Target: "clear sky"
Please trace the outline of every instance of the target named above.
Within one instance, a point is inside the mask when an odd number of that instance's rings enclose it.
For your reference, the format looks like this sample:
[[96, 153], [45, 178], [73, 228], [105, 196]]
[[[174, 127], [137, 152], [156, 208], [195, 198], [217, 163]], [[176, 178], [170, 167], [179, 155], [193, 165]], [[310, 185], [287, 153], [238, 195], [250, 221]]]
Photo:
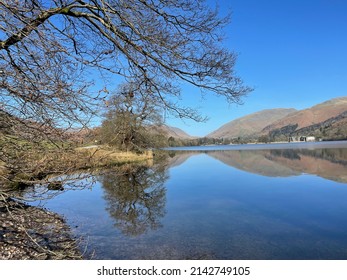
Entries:
[[[243, 99], [243, 105], [230, 105], [222, 98], [209, 94], [202, 98], [198, 89], [191, 87], [182, 88], [182, 103], [199, 108], [201, 113], [208, 116], [209, 120], [203, 124], [185, 120], [167, 119], [167, 124], [178, 127], [195, 136], [203, 136], [232, 120], [260, 110], [274, 108], [289, 108], [304, 109], [335, 97], [347, 96], [347, 0], [217, 0], [222, 13], [228, 10], [232, 10], [232, 19], [225, 31], [227, 38], [225, 42], [226, 47], [238, 54], [238, 58], [235, 69], [238, 75], [244, 80], [245, 84], [254, 88], [253, 92]], [[210, 0], [212, 6], [215, 2]]]

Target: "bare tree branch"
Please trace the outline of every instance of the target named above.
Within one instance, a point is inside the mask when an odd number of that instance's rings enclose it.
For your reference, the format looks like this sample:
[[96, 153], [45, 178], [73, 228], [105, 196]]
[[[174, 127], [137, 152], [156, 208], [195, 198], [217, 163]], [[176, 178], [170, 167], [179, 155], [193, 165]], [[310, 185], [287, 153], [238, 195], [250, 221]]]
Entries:
[[[218, 9], [210, 9], [203, 0], [32, 0], [22, 1], [2, 0], [0, 6], [0, 111], [8, 124], [6, 130], [0, 130], [0, 138], [6, 139], [8, 134], [39, 143], [43, 139], [50, 141], [58, 139], [77, 125], [85, 127], [98, 111], [99, 102], [104, 101], [108, 85], [114, 83], [115, 77], [122, 76], [126, 82], [136, 81], [150, 89], [148, 97], [175, 116], [202, 121], [206, 118], [195, 109], [183, 106], [180, 102], [180, 82], [188, 83], [200, 88], [202, 93], [211, 92], [219, 96], [224, 96], [228, 102], [240, 102], [242, 97], [250, 90], [234, 72], [236, 55], [223, 47], [223, 29], [229, 21], [229, 16], [220, 18]], [[13, 167], [15, 155], [9, 160], [6, 153], [2, 153], [0, 160]], [[8, 144], [0, 139], [1, 143]]]

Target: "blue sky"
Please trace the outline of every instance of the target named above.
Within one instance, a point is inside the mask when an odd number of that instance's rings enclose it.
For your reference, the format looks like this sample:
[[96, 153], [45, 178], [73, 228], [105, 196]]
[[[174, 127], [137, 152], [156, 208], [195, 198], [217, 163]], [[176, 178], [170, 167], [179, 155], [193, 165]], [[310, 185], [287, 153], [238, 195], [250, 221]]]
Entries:
[[[229, 104], [223, 99], [210, 94], [201, 97], [198, 89], [189, 86], [182, 88], [182, 103], [198, 108], [201, 113], [208, 116], [209, 120], [204, 123], [168, 118], [167, 124], [181, 128], [192, 135], [203, 136], [232, 120], [260, 110], [272, 108], [290, 108], [303, 109], [333, 98], [347, 95], [347, 1], [342, 0], [218, 0], [221, 12], [232, 10], [232, 19], [225, 31], [227, 38], [225, 42], [226, 47], [238, 54], [238, 58], [235, 69], [238, 75], [244, 80], [245, 84], [254, 88], [253, 92], [243, 99], [243, 105]], [[213, 7], [215, 1], [209, 1]]]

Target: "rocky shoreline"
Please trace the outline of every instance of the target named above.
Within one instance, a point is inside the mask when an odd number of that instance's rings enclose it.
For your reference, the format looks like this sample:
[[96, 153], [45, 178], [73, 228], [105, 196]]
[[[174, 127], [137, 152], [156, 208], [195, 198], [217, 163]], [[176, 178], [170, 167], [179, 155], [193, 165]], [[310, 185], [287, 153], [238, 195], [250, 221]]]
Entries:
[[83, 258], [78, 248], [77, 242], [72, 236], [71, 230], [62, 217], [57, 214], [38, 207], [31, 206], [0, 194], [0, 260], [44, 260], [81, 259]]

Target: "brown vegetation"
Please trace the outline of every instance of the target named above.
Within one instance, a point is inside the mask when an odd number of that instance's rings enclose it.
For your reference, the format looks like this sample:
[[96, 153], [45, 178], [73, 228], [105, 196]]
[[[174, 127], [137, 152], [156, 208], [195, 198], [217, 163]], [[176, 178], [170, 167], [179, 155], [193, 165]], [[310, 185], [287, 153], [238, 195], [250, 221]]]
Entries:
[[153, 154], [152, 150], [148, 150], [141, 153], [118, 151], [111, 147], [105, 146], [94, 146], [96, 147], [90, 146], [92, 147], [81, 147], [76, 149], [78, 153], [82, 154], [84, 159], [86, 159], [89, 164], [89, 167], [95, 167], [108, 166], [117, 164], [121, 164], [133, 162], [149, 161], [153, 161]]
[[76, 172], [80, 170], [93, 169], [105, 166], [109, 166], [122, 164], [130, 162], [136, 162], [149, 160], [153, 160], [153, 153], [149, 150], [138, 154], [131, 152], [126, 152], [118, 151], [113, 148], [105, 146], [88, 147], [74, 148], [58, 150], [60, 149], [45, 149], [44, 151], [36, 150], [32, 147], [27, 153], [23, 154], [23, 158], [21, 168], [15, 172], [13, 169], [8, 169], [6, 165], [3, 163], [0, 169], [3, 183], [8, 182], [10, 186], [21, 186], [46, 183], [51, 180], [51, 176], [59, 176]]

